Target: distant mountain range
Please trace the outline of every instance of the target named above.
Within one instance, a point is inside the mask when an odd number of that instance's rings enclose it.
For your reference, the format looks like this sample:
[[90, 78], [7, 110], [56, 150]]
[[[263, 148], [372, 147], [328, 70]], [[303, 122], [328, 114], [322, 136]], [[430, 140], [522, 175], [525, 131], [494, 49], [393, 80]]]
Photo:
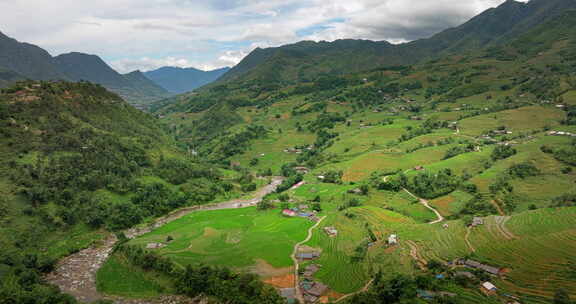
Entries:
[[156, 70], [143, 73], [145, 76], [168, 91], [168, 92], [178, 94], [188, 92], [215, 81], [230, 70], [229, 67], [208, 71], [204, 71], [193, 68], [163, 67]]
[[368, 70], [376, 67], [412, 64], [451, 54], [483, 48], [493, 45], [500, 45], [507, 42], [541, 23], [557, 16], [568, 9], [576, 9], [576, 0], [535, 0], [525, 3], [509, 0], [496, 8], [489, 9], [460, 26], [443, 31], [429, 38], [402, 44], [394, 45], [384, 41], [378, 42], [362, 40], [339, 40], [332, 42], [317, 42], [305, 41], [276, 48], [256, 49], [217, 82], [222, 83], [234, 80], [253, 81], [263, 86], [274, 84], [313, 80], [321, 75], [335, 75]]
[[102, 59], [95, 55], [91, 55], [75, 52], [52, 57], [48, 52], [37, 46], [26, 43], [22, 43], [1, 33], [0, 34], [0, 86], [6, 86], [15, 81], [23, 79], [47, 80], [87, 81], [99, 84], [118, 94], [134, 105], [143, 107], [150, 103], [171, 96], [170, 93], [147, 78], [139, 71], [124, 75], [118, 73], [105, 63]]

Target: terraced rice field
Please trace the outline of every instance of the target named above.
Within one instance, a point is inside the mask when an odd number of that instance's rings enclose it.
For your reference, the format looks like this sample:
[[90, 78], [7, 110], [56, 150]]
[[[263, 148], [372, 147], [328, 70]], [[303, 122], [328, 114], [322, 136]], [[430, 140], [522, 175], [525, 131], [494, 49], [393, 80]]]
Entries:
[[[503, 266], [509, 267], [510, 271], [506, 280], [501, 281], [503, 288], [512, 293], [520, 293], [530, 296], [551, 298], [558, 288], [565, 288], [572, 293], [576, 292], [576, 278], [573, 271], [567, 266], [571, 263], [576, 263], [576, 232], [574, 228], [576, 224], [576, 208], [572, 208], [541, 210], [520, 215], [512, 218], [507, 224], [507, 228], [519, 238], [503, 242], [504, 237], [491, 234], [483, 233], [487, 239], [478, 249], [478, 256], [494, 261]], [[472, 241], [477, 242], [477, 235]]]
[[563, 118], [564, 112], [553, 107], [531, 106], [494, 113], [486, 114], [465, 119], [459, 122], [464, 134], [468, 135], [477, 136], [482, 134], [487, 131], [494, 130], [500, 126], [507, 126], [512, 132], [527, 131], [536, 129], [540, 129], [546, 126], [554, 126], [559, 124], [558, 122]]
[[[367, 243], [368, 236], [364, 223], [369, 222], [380, 239], [389, 235], [397, 225], [413, 223], [412, 220], [398, 214], [375, 207], [358, 207], [347, 210], [356, 216], [351, 219], [341, 214], [330, 215], [322, 224], [320, 228], [305, 245], [322, 250], [322, 255], [315, 263], [322, 265], [321, 270], [316, 274], [316, 278], [327, 284], [334, 290], [340, 293], [349, 293], [357, 290], [364, 286], [378, 269], [382, 269], [392, 274], [392, 268], [402, 272], [411, 271], [411, 261], [405, 255], [403, 258], [400, 251], [390, 251], [386, 252], [382, 241], [368, 250], [368, 254], [363, 261], [353, 262], [352, 257], [357, 246]], [[338, 230], [338, 236], [330, 237], [320, 229], [327, 226], [335, 226]], [[404, 260], [404, 264], [398, 264], [397, 260]]]

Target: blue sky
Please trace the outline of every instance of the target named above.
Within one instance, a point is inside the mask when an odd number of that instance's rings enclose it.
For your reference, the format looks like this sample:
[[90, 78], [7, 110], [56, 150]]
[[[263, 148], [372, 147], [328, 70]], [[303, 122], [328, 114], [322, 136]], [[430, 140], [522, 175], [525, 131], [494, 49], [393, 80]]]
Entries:
[[144, 71], [166, 66], [194, 67], [206, 70], [234, 65], [255, 48], [277, 46], [302, 40], [329, 41], [344, 38], [386, 40], [396, 43], [427, 37], [441, 30], [458, 25], [484, 10], [501, 4], [504, 0], [258, 0], [60, 0], [56, 1], [34, 0], [0, 0], [0, 31], [21, 41], [37, 44], [55, 55], [75, 51], [99, 55], [113, 67], [123, 73], [139, 69]]

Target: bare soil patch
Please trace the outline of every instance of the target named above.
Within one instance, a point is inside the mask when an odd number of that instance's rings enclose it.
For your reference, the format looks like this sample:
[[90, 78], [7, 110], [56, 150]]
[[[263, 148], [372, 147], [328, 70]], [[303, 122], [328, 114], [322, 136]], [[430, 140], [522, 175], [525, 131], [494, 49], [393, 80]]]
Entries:
[[292, 273], [291, 273], [281, 276], [272, 277], [264, 280], [264, 283], [271, 285], [274, 287], [279, 288], [293, 288], [295, 283], [295, 275]]
[[[257, 274], [262, 277], [275, 277], [284, 276], [291, 273], [293, 269], [293, 267], [276, 268], [274, 267], [264, 260], [258, 258], [255, 265], [248, 267], [248, 270], [253, 273]], [[294, 280], [291, 284], [293, 285]]]

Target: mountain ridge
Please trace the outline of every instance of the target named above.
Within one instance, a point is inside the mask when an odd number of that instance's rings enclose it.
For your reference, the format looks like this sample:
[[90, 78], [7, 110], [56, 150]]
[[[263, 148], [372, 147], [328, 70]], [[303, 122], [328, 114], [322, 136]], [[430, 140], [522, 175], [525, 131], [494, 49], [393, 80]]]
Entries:
[[155, 83], [169, 92], [178, 94], [188, 92], [217, 80], [219, 78], [231, 69], [228, 67], [207, 71], [200, 70], [192, 67], [188, 68], [172, 67], [166, 66], [152, 71], [144, 72], [144, 75]]
[[33, 44], [21, 42], [0, 32], [0, 67], [13, 71], [23, 76], [40, 80], [68, 80], [69, 78], [58, 69], [53, 57], [45, 50]]
[[119, 94], [139, 108], [143, 108], [150, 103], [168, 97], [172, 95], [145, 77], [137, 75], [122, 75], [113, 69], [97, 55], [74, 52], [67, 53], [52, 57], [47, 51], [35, 45], [18, 41], [5, 35], [0, 32], [0, 67], [3, 71], [0, 75], [0, 86], [5, 87], [11, 85], [16, 81], [25, 79], [42, 80], [89, 81], [102, 85]]
[[[215, 83], [221, 84], [236, 80], [245, 81], [256, 80], [259, 84], [272, 82], [291, 83], [302, 78], [302, 74], [306, 78], [313, 79], [325, 73], [340, 74], [363, 71], [379, 66], [408, 65], [451, 54], [505, 43], [537, 25], [550, 19], [568, 9], [576, 9], [576, 0], [533, 0], [526, 3], [509, 0], [494, 8], [488, 9], [459, 26], [445, 30], [427, 38], [397, 45], [393, 45], [386, 41], [371, 41], [347, 39], [330, 42], [301, 42], [274, 48], [256, 49]], [[280, 72], [278, 61], [287, 63]], [[273, 81], [269, 79], [270, 71], [276, 71]], [[301, 52], [298, 57], [292, 56], [294, 50]], [[349, 59], [351, 52], [354, 57], [354, 62]], [[277, 54], [283, 51], [289, 51], [281, 56]], [[301, 48], [304, 44], [308, 48]], [[283, 57], [281, 61], [278, 57]]]

